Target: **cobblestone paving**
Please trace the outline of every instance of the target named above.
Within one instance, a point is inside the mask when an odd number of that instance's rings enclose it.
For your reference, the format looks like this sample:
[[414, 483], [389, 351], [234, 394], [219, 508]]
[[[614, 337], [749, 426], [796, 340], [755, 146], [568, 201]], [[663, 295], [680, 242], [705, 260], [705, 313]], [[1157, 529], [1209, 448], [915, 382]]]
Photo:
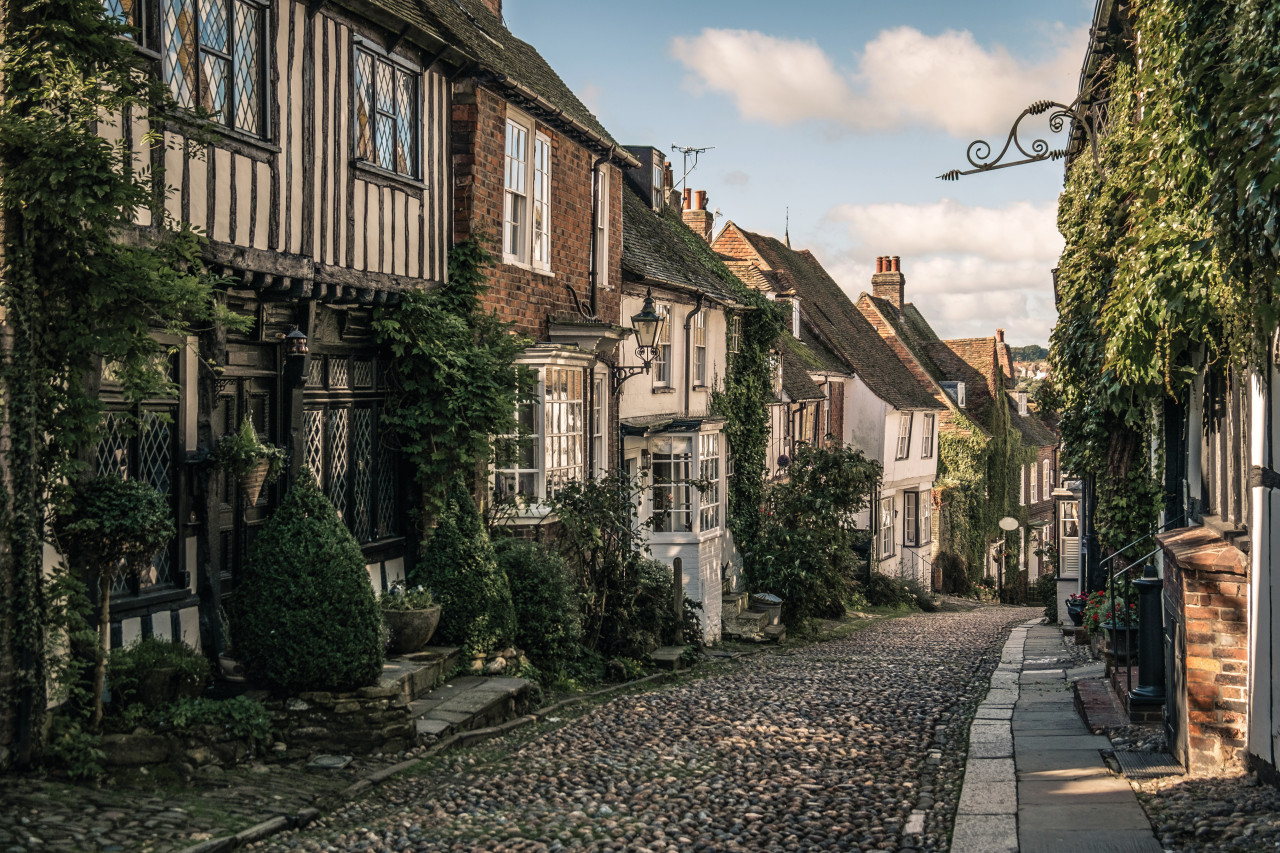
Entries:
[[841, 640], [810, 646], [790, 655], [765, 657], [669, 688], [618, 698], [550, 731], [518, 736], [446, 757], [418, 774], [402, 776], [308, 828], [253, 845], [257, 851], [602, 850], [945, 850], [964, 764], [967, 726], [977, 699], [984, 693], [1010, 626], [1039, 615], [1039, 610], [985, 607], [970, 612], [923, 614], [885, 621]]
[[1254, 773], [1211, 778], [1166, 777], [1158, 780], [1140, 780], [1133, 783], [1154, 826], [1157, 837], [1166, 851], [1174, 853], [1208, 853], [1212, 851], [1280, 851], [1280, 789], [1260, 782]]

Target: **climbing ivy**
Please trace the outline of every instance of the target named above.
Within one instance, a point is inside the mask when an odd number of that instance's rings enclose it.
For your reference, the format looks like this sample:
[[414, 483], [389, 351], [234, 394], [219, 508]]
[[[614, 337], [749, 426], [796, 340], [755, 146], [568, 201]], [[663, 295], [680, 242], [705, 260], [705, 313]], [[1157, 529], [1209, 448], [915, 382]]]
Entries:
[[[173, 108], [166, 89], [149, 75], [125, 28], [105, 18], [100, 0], [35, 0], [6, 6], [0, 114], [0, 215], [3, 219], [3, 284], [0, 294], [5, 323], [0, 365], [4, 423], [11, 443], [0, 470], [0, 639], [0, 654], [12, 655], [16, 681], [0, 692], [0, 765], [5, 764], [5, 722], [14, 720], [14, 762], [25, 766], [39, 757], [47, 675], [42, 548], [57, 492], [52, 485], [77, 480], [84, 468], [81, 458], [96, 443], [102, 421], [96, 391], [102, 362], [112, 362], [127, 402], [173, 392], [155, 331], [189, 334], [193, 324], [218, 321], [226, 316], [215, 305], [200, 259], [203, 240], [188, 228], [167, 223], [152, 173], [136, 170], [134, 153], [97, 135], [102, 117], [127, 115], [147, 120]], [[134, 229], [135, 213], [148, 210], [159, 228]], [[154, 147], [159, 139], [148, 135], [142, 144]]]
[[373, 325], [380, 343], [391, 349], [393, 393], [386, 417], [400, 435], [402, 453], [412, 466], [423, 492], [427, 522], [441, 511], [449, 485], [461, 474], [474, 479], [493, 459], [494, 437], [516, 433], [516, 402], [529, 397], [535, 389], [535, 375], [514, 362], [528, 341], [511, 333], [511, 325], [482, 310], [486, 268], [493, 263], [493, 256], [473, 238], [455, 245], [450, 252], [448, 281], [437, 289], [407, 291], [396, 306], [378, 310]]
[[733, 460], [733, 475], [727, 482], [728, 504], [727, 525], [744, 557], [748, 576], [759, 549], [762, 518], [761, 511], [766, 495], [765, 477], [770, 424], [770, 406], [775, 404], [773, 345], [786, 326], [775, 304], [737, 282], [734, 295], [748, 308], [733, 315], [741, 319], [738, 352], [732, 353], [723, 386], [712, 393], [712, 410], [726, 418], [724, 432]]

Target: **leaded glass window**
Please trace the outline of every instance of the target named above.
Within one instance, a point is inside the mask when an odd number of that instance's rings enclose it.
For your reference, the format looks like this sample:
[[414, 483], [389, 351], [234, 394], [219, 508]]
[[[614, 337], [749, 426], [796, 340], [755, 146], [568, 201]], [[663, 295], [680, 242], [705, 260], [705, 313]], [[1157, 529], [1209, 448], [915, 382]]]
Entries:
[[395, 536], [398, 530], [399, 495], [395, 453], [384, 440], [384, 428], [377, 406], [371, 403], [334, 402], [326, 404], [309, 404], [304, 414], [305, 440], [304, 462], [357, 540], [363, 543]]
[[413, 178], [421, 177], [418, 150], [419, 103], [417, 74], [363, 49], [357, 49], [355, 53], [354, 78], [356, 147], [358, 158], [386, 170]]
[[266, 58], [264, 6], [250, 0], [161, 0], [161, 56], [162, 74], [179, 106], [206, 109], [219, 124], [257, 136], [265, 133], [264, 107]]

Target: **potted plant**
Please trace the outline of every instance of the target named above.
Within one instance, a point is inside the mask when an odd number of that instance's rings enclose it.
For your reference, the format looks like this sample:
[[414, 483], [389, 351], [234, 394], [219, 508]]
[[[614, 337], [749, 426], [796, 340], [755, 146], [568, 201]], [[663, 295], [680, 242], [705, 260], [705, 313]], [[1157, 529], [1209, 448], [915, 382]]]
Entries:
[[1107, 646], [1113, 663], [1128, 663], [1132, 661], [1137, 644], [1138, 620], [1137, 602], [1117, 598], [1113, 611], [1112, 602], [1108, 600], [1104, 604], [1101, 627], [1107, 634]]
[[1084, 624], [1084, 611], [1089, 597], [1084, 593], [1075, 593], [1067, 597], [1066, 602], [1066, 610], [1073, 623], [1077, 627], [1082, 627]]
[[382, 614], [389, 632], [391, 651], [396, 654], [405, 654], [418, 651], [429, 642], [439, 623], [442, 608], [436, 604], [431, 591], [422, 586], [409, 588], [395, 583], [380, 599]]
[[283, 448], [267, 445], [260, 440], [251, 420], [246, 415], [238, 431], [226, 435], [218, 443], [210, 457], [210, 462], [216, 467], [226, 471], [237, 479], [249, 506], [256, 505], [263, 486], [275, 481], [284, 471], [287, 456]]
[[219, 674], [223, 680], [232, 683], [243, 683], [246, 679], [243, 664], [237, 659], [234, 651], [229, 619], [224, 608], [219, 605], [218, 612], [224, 648], [218, 655]]

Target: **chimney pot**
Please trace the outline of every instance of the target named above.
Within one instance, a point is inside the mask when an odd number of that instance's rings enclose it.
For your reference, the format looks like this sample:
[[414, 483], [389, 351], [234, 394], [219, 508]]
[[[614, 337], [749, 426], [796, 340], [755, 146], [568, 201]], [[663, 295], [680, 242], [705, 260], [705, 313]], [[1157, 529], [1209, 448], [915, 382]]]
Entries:
[[1005, 339], [1005, 330], [999, 327], [996, 331], [997, 342], [1003, 343]]
[[706, 190], [693, 191], [693, 209], [695, 210], [702, 211], [706, 209], [707, 195]]
[[875, 297], [883, 299], [891, 303], [894, 308], [900, 312], [904, 304], [905, 276], [901, 273], [899, 256], [886, 255], [877, 257], [877, 265], [876, 272], [872, 278], [872, 290]]
[[896, 272], [900, 272], [900, 256], [892, 256], [892, 271]]
[[686, 187], [683, 191], [683, 210], [691, 210], [691, 198], [692, 192], [690, 188]]
[[876, 259], [876, 273], [878, 274], [884, 272], [884, 260], [883, 256], [878, 256]]

